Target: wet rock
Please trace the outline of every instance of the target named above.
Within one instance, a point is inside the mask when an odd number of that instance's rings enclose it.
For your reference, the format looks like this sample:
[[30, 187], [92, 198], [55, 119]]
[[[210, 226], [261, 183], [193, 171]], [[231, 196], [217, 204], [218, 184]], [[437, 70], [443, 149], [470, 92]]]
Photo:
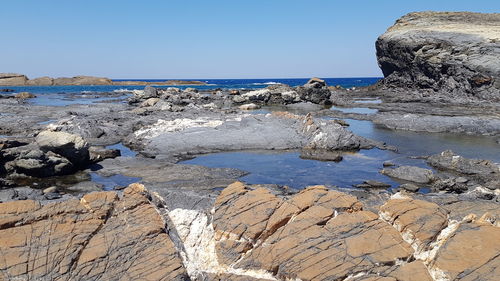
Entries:
[[0, 261], [0, 277], [6, 279], [59, 280], [117, 280], [123, 278], [138, 280], [189, 280], [178, 252], [169, 236], [165, 232], [165, 223], [147, 197], [143, 186], [132, 185], [123, 192], [123, 197], [119, 198], [115, 192], [103, 192], [87, 194], [80, 200], [75, 199], [41, 206], [38, 202], [29, 200], [4, 203], [0, 205], [0, 249], [5, 258]]
[[75, 170], [75, 166], [67, 159], [53, 152], [44, 152], [35, 147], [29, 146], [7, 151], [7, 157], [11, 159], [4, 164], [5, 174], [12, 178], [27, 176], [38, 177], [42, 178], [52, 176], [69, 174]]
[[65, 190], [71, 193], [79, 194], [83, 194], [98, 191], [102, 191], [104, 186], [101, 184], [90, 181], [83, 181], [69, 187], [66, 187]]
[[238, 179], [238, 178], [247, 174], [246, 172], [236, 169], [230, 168], [212, 168], [195, 165], [191, 165], [175, 164], [166, 160], [143, 158], [123, 158], [109, 159], [99, 163], [104, 167], [96, 172], [105, 177], [119, 175], [136, 178], [141, 178], [142, 181], [149, 184], [161, 183], [161, 187], [168, 187], [180, 189], [193, 189], [197, 190], [206, 189], [210, 189], [218, 187], [224, 187]]
[[89, 163], [89, 147], [86, 141], [81, 137], [77, 135], [71, 134], [64, 132], [43, 131], [36, 136], [36, 142], [42, 151], [51, 151], [60, 155], [68, 159], [71, 163], [77, 167], [80, 167], [88, 163]]
[[381, 170], [381, 173], [390, 177], [407, 181], [418, 183], [430, 183], [436, 178], [431, 170], [412, 166], [402, 166], [395, 168], [386, 168]]
[[231, 95], [240, 95], [240, 91], [238, 90], [232, 90], [228, 93]]
[[372, 180], [368, 180], [364, 181], [364, 185], [365, 184], [372, 188], [387, 188], [391, 187], [391, 185], [383, 182]]
[[383, 163], [383, 167], [391, 167], [396, 165], [392, 162], [390, 161], [384, 161]]
[[469, 177], [471, 176], [484, 182], [489, 180], [500, 179], [500, 167], [494, 163], [488, 160], [470, 159], [457, 155], [450, 150], [448, 150], [439, 154], [433, 155], [428, 158], [427, 161], [428, 164], [438, 169], [452, 171], [464, 176]]
[[[383, 144], [357, 136], [333, 121], [316, 119], [309, 115], [305, 117], [286, 113], [275, 113], [264, 115], [228, 115], [222, 118], [211, 118], [160, 120], [154, 124], [136, 130], [126, 141], [128, 146], [141, 148], [146, 155], [153, 155], [164, 158], [181, 157], [213, 152], [258, 149], [295, 149], [299, 148], [331, 151], [338, 150], [346, 151], [377, 147], [385, 148]], [[197, 137], [193, 138], [194, 133]]]
[[328, 161], [339, 162], [343, 160], [343, 152], [335, 151], [331, 151], [319, 149], [302, 149], [300, 153], [300, 158], [305, 159], [317, 160], [322, 161]]
[[418, 114], [412, 113], [404, 114], [388, 112], [383, 112], [375, 115], [372, 121], [376, 124], [390, 129], [422, 132], [445, 133], [455, 133], [477, 135], [496, 135], [500, 130], [500, 119], [482, 116], [443, 116], [423, 114]]
[[36, 200], [40, 200], [43, 198], [43, 194], [41, 190], [29, 188], [30, 187], [20, 187], [16, 188], [11, 188], [3, 190], [0, 190], [0, 202], [7, 202], [15, 200], [29, 200], [27, 199]]
[[89, 148], [89, 157], [90, 161], [95, 163], [101, 161], [105, 159], [112, 159], [121, 156], [121, 151], [118, 149], [108, 149], [103, 147], [99, 147], [93, 146]]
[[21, 92], [17, 94], [16, 93], [15, 98], [20, 99], [26, 99], [35, 98], [36, 96], [28, 92]]
[[403, 184], [399, 186], [399, 188], [410, 192], [416, 192], [420, 189], [419, 186], [415, 185], [416, 184], [407, 183], [405, 184]]
[[458, 193], [462, 193], [468, 190], [468, 186], [467, 184], [460, 181], [457, 181], [456, 178], [450, 178], [446, 179], [439, 179], [435, 181], [432, 185], [435, 190], [453, 192]]
[[378, 62], [384, 74], [383, 84], [392, 87], [425, 90], [433, 94], [437, 93], [452, 100], [462, 98], [486, 100], [491, 102], [500, 100], [499, 68], [500, 64], [500, 47], [498, 32], [500, 25], [500, 16], [496, 14], [487, 14], [463, 12], [421, 12], [409, 14], [401, 18], [384, 34], [378, 38], [376, 45]]

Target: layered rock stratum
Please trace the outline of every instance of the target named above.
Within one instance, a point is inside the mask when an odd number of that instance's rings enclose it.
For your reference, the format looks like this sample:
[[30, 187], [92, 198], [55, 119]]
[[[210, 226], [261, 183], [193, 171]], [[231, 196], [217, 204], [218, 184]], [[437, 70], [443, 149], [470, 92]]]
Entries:
[[377, 39], [376, 46], [378, 62], [384, 74], [382, 85], [407, 89], [427, 90], [431, 92], [438, 92], [449, 97], [496, 101], [500, 101], [500, 13], [490, 14], [463, 12], [419, 12], [406, 15], [401, 18], [381, 36]]
[[224, 189], [208, 209], [193, 209], [170, 205], [168, 198], [163, 198], [139, 184], [132, 184], [122, 192], [98, 192], [87, 194], [81, 198], [48, 204], [30, 200], [0, 203], [0, 280], [388, 280], [496, 280], [500, 273], [500, 231], [497, 213], [473, 214], [451, 220], [451, 208], [398, 193], [379, 207], [378, 213], [366, 210], [364, 204], [354, 196], [320, 186], [312, 186], [290, 196], [261, 186], [250, 186], [237, 181]]

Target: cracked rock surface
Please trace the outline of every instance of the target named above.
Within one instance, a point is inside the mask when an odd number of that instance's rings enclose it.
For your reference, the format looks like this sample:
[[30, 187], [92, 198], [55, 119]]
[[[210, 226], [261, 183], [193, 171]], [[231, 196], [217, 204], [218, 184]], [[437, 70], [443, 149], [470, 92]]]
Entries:
[[141, 185], [132, 185], [123, 192], [121, 199], [115, 192], [99, 192], [86, 195], [80, 200], [75, 199], [41, 206], [38, 202], [29, 200], [8, 202], [0, 205], [0, 280], [182, 280], [187, 280], [187, 275], [179, 255], [165, 230], [165, 222], [148, 200]]
[[355, 196], [320, 186], [311, 186], [293, 194], [260, 185], [246, 185], [237, 181], [222, 190], [212, 205], [204, 208], [172, 202], [168, 193], [162, 194], [165, 198], [139, 184], [132, 184], [122, 192], [101, 192], [89, 193], [81, 198], [46, 204], [31, 200], [14, 201], [0, 204], [0, 280], [162, 280], [386, 280], [390, 281], [437, 280], [495, 280], [500, 273], [500, 231], [497, 214], [489, 211], [480, 215], [474, 214], [454, 213], [449, 204], [443, 206], [398, 192], [377, 210], [369, 211]]

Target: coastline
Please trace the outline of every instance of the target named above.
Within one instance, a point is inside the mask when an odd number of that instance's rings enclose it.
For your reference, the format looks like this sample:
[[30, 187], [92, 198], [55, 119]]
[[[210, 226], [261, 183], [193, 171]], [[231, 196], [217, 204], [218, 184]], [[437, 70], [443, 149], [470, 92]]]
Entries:
[[[497, 18], [500, 26], [500, 13], [485, 17], [461, 13], [423, 13], [406, 15], [395, 25], [404, 24], [405, 38], [396, 25], [378, 40], [378, 57], [386, 78], [367, 87], [339, 87], [316, 77], [294, 86], [266, 80], [252, 88], [207, 86], [206, 82], [177, 80], [161, 82], [141, 81], [114, 81], [100, 77], [47, 78], [28, 79], [25, 75], [3, 74], [0, 83], [21, 83], [27, 87], [46, 84], [56, 90], [37, 93], [14, 91], [0, 95], [0, 249], [7, 259], [0, 259], [0, 279], [116, 280], [122, 277], [137, 280], [341, 280], [434, 281], [463, 279], [496, 280], [500, 269], [500, 153], [500, 101], [497, 90], [500, 77], [490, 68], [471, 68], [469, 58], [458, 53], [438, 57], [434, 54], [447, 54], [456, 37], [441, 33], [423, 36], [420, 27], [439, 19], [455, 27], [455, 20]], [[499, 42], [484, 41], [482, 37], [472, 37], [470, 51], [485, 51]], [[85, 85], [121, 86], [125, 89], [90, 90]], [[56, 85], [78, 86], [74, 92], [62, 93]], [[454, 50], [463, 51], [464, 43]], [[179, 85], [187, 87], [151, 87]]]

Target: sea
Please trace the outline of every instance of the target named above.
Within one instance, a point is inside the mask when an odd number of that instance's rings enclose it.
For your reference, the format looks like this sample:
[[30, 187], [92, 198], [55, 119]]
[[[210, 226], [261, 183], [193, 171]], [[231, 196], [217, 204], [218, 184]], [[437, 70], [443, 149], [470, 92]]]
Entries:
[[[175, 79], [175, 80], [198, 81], [206, 82], [206, 85], [162, 86], [157, 86], [161, 88], [170, 87], [176, 87], [180, 88], [193, 87], [202, 90], [208, 90], [220, 88], [223, 89], [255, 89], [264, 88], [270, 85], [279, 84], [286, 84], [292, 86], [297, 86], [305, 84], [310, 78], [282, 78], [278, 79], [271, 78], [267, 79]], [[121, 91], [134, 90], [142, 90], [144, 86], [102, 85], [89, 86], [84, 86], [0, 86], [0, 88], [6, 88], [15, 90], [17, 92], [30, 92], [36, 94], [71, 93], [82, 93]], [[323, 78], [328, 85], [334, 86], [338, 85], [345, 88], [360, 87], [372, 85], [382, 78], [379, 77], [358, 78]], [[154, 82], [163, 82], [170, 79], [115, 79], [112, 81], [140, 81], [151, 82], [154, 87]]]

